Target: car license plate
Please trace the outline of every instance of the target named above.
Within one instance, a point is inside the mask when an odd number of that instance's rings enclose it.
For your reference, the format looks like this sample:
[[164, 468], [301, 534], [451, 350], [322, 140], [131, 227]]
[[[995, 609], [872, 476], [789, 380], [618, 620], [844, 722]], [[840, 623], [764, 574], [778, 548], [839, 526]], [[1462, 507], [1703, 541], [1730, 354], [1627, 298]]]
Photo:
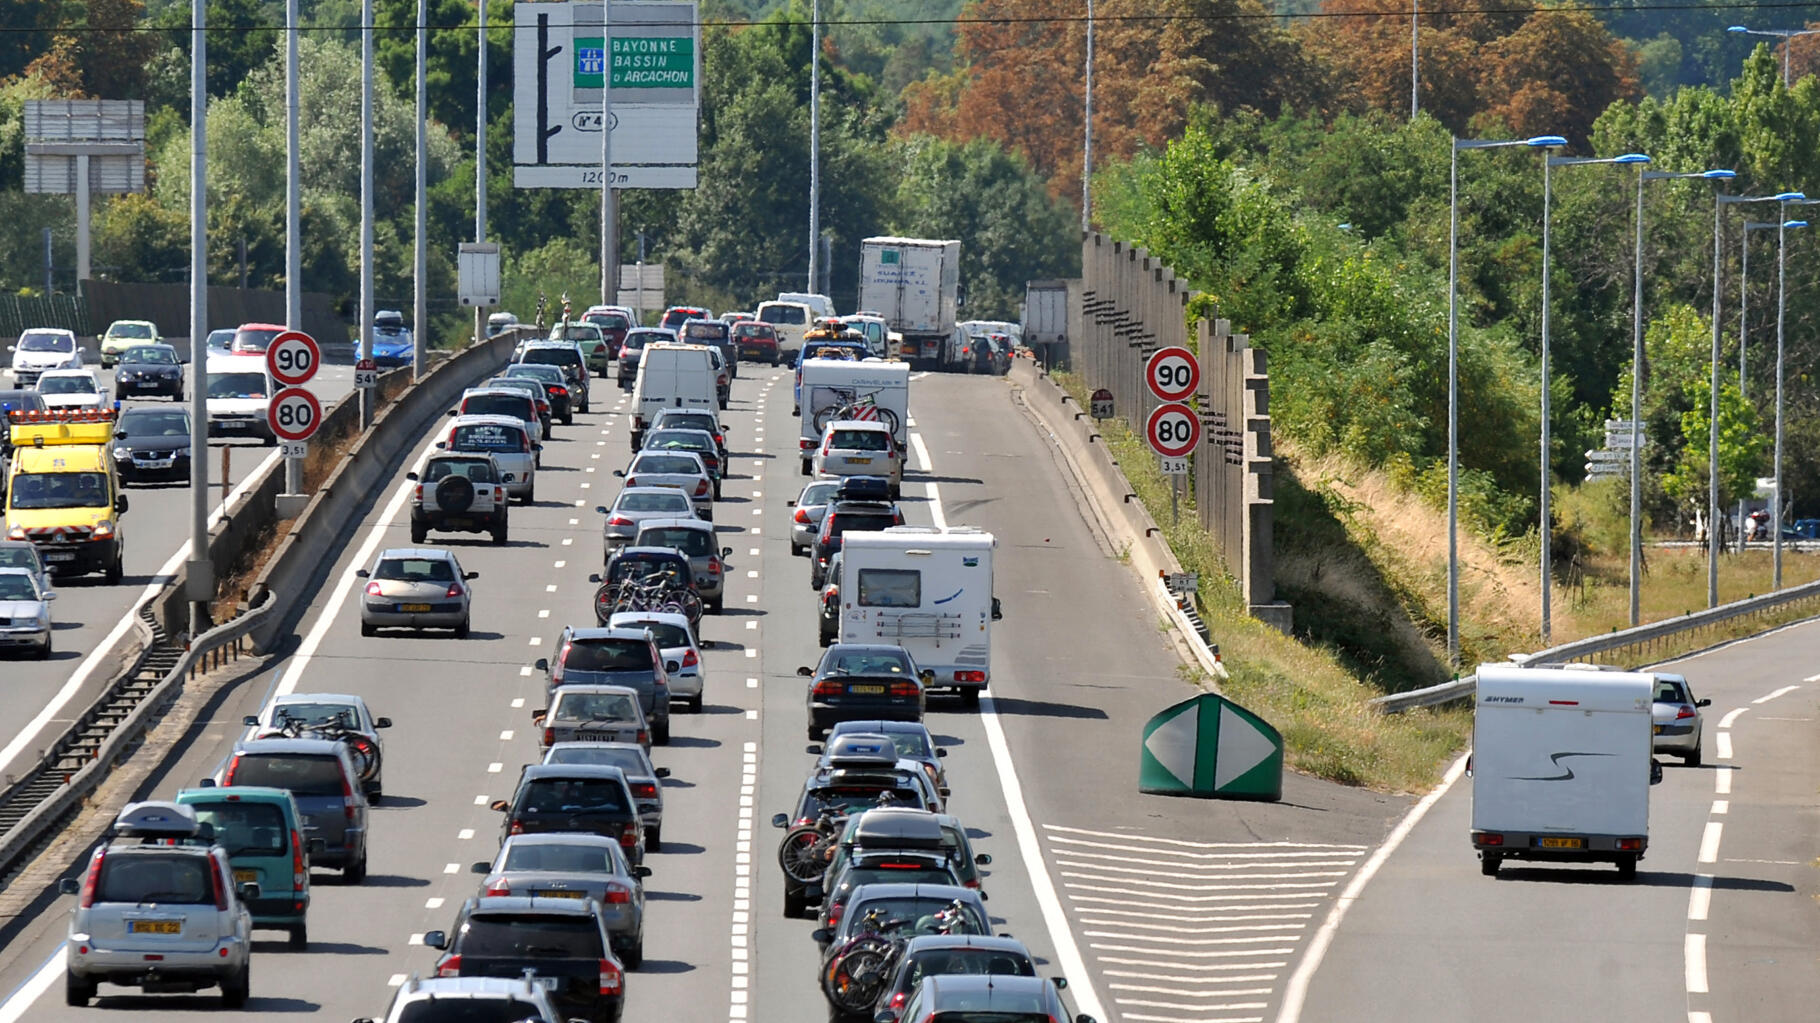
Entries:
[[1579, 849], [1584, 848], [1584, 839], [1576, 837], [1542, 837], [1535, 840], [1538, 848], [1555, 849]]
[[129, 920], [128, 925], [128, 933], [141, 934], [153, 934], [176, 935], [181, 934], [182, 923], [178, 920]]
[[45, 561], [50, 562], [63, 562], [75, 560], [77, 556], [75, 552], [46, 552], [43, 556]]
[[534, 977], [539, 986], [546, 990], [553, 991], [560, 988], [562, 978], [558, 977]]
[[1660, 724], [1653, 725], [1654, 734], [1661, 734], [1664, 730], [1664, 726]]
[[557, 890], [544, 889], [540, 890], [534, 890], [532, 894], [537, 897], [572, 899], [579, 900], [585, 898], [586, 892], [575, 890]]
[[866, 457], [851, 457], [847, 459], [850, 464], [863, 465], [869, 465], [873, 459]]
[[136, 468], [149, 469], [155, 469], [172, 468], [174, 459], [155, 459], [135, 462]]
[[258, 881], [258, 874], [257, 870], [247, 869], [244, 870], [238, 869], [234, 871], [234, 878], [237, 883], [252, 883]]
[[432, 607], [428, 604], [401, 604], [397, 606], [401, 613], [426, 613], [430, 611]]
[[248, 425], [246, 421], [238, 420], [222, 420], [217, 422], [221, 429], [243, 429]]
[[885, 686], [881, 685], [855, 684], [848, 687], [849, 693], [857, 695], [882, 695], [885, 691]]
[[451, 528], [467, 528], [470, 524], [470, 520], [464, 517], [448, 517], [445, 521], [445, 525]]

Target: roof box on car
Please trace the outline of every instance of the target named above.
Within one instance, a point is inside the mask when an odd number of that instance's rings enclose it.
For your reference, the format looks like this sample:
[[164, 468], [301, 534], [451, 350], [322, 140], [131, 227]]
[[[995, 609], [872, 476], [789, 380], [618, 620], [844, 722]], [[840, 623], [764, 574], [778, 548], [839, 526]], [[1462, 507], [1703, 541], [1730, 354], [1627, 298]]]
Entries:
[[206, 826], [198, 822], [192, 807], [166, 801], [145, 801], [127, 805], [115, 819], [112, 832], [117, 837], [156, 839], [187, 839], [201, 837]]

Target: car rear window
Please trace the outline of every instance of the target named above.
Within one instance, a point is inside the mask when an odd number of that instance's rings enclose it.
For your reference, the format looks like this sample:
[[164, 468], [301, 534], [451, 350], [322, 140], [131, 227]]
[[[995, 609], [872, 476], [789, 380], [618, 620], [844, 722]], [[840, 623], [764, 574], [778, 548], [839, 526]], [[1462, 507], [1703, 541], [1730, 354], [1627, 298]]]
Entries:
[[883, 883], [955, 884], [954, 873], [946, 868], [916, 863], [901, 867], [873, 866], [848, 868], [842, 875], [841, 888], [847, 892], [861, 885]]
[[618, 504], [617, 510], [640, 512], [667, 512], [688, 513], [692, 506], [687, 497], [679, 492], [670, 492], [662, 494], [632, 494], [624, 496]]
[[663, 454], [641, 454], [635, 460], [627, 475], [643, 473], [701, 475], [702, 468], [697, 458]]
[[665, 412], [659, 414], [657, 421], [664, 428], [699, 430], [713, 434], [718, 428], [718, 424], [707, 414], [691, 412], [687, 413]]
[[1029, 959], [1009, 950], [965, 947], [927, 950], [914, 956], [910, 966], [909, 983], [918, 985], [924, 976], [958, 974], [1028, 976], [1035, 976], [1034, 965]]
[[463, 414], [472, 415], [505, 415], [524, 418], [529, 410], [527, 403], [530, 399], [524, 395], [489, 394], [471, 396], [464, 401], [462, 407]]
[[277, 806], [268, 803], [219, 800], [189, 803], [199, 822], [213, 824], [216, 843], [222, 846], [230, 856], [247, 855], [283, 855], [288, 849], [284, 815]]
[[450, 561], [439, 558], [388, 558], [382, 560], [373, 572], [372, 577], [377, 580], [419, 582], [453, 582], [456, 578]]
[[616, 780], [605, 778], [541, 778], [528, 782], [518, 801], [517, 812], [526, 814], [549, 813], [629, 813], [631, 808], [624, 785]]
[[808, 322], [808, 312], [806, 307], [784, 304], [762, 306], [757, 314], [760, 321], [770, 324], [781, 324], [800, 325]]
[[96, 896], [98, 901], [108, 903], [212, 904], [214, 900], [214, 884], [210, 874], [214, 864], [209, 858], [195, 854], [167, 855], [137, 853], [129, 855], [112, 855], [104, 858]]
[[833, 430], [829, 445], [834, 449], [872, 451], [884, 451], [889, 449], [889, 435], [883, 431], [847, 429]]
[[700, 435], [701, 431], [673, 429], [653, 434], [645, 440], [645, 448], [651, 450], [680, 450], [703, 454], [717, 452], [712, 438]]
[[546, 762], [554, 764], [574, 764], [618, 767], [632, 776], [648, 776], [650, 772], [637, 750], [590, 744], [553, 750]]
[[724, 324], [709, 322], [691, 322], [683, 325], [681, 329], [681, 336], [686, 339], [693, 340], [697, 339], [714, 341], [718, 342], [729, 336], [729, 328]]
[[462, 956], [526, 958], [576, 958], [597, 959], [603, 957], [599, 928], [592, 917], [525, 913], [491, 913], [468, 917], [456, 939], [454, 951]]
[[732, 326], [732, 332], [735, 337], [766, 339], [775, 339], [775, 329], [771, 324], [748, 321], [742, 321]]
[[622, 315], [614, 313], [594, 313], [587, 315], [586, 319], [598, 326], [608, 330], [624, 330], [630, 326], [630, 321]]
[[898, 524], [897, 517], [881, 513], [845, 512], [835, 515], [830, 526], [830, 535], [838, 536], [847, 531], [881, 531]]
[[[833, 807], [845, 815], [883, 805], [924, 809], [921, 793], [913, 789], [852, 785], [820, 788], [812, 790], [805, 795], [798, 819], [815, 817], [825, 807]], [[892, 798], [881, 803], [880, 796], [888, 791]]]
[[478, 423], [457, 426], [453, 429], [450, 447], [455, 450], [502, 452], [523, 452], [527, 447], [523, 432], [516, 428], [499, 424]]
[[906, 654], [895, 650], [882, 648], [843, 650], [836, 648], [828, 652], [819, 668], [821, 674], [836, 675], [912, 674], [911, 665]]
[[340, 796], [344, 794], [341, 766], [338, 758], [330, 755], [290, 753], [240, 754], [235, 757], [225, 780], [227, 785], [266, 786], [286, 789], [299, 796]]
[[653, 664], [650, 644], [640, 639], [602, 638], [598, 639], [573, 640], [561, 660], [567, 670], [588, 671], [649, 670]]
[[964, 1007], [956, 1010], [935, 1012], [929, 1019], [927, 1023], [1053, 1023], [1053, 1018], [1045, 1013], [1039, 1012], [996, 1011]]
[[679, 625], [657, 621], [640, 621], [627, 623], [627, 627], [642, 628], [649, 631], [660, 648], [673, 648], [691, 645], [692, 639], [687, 629]]
[[423, 478], [424, 482], [433, 483], [449, 476], [462, 476], [474, 482], [490, 483], [495, 482], [492, 466], [488, 462], [478, 461], [463, 461], [445, 460], [431, 463]]
[[565, 347], [550, 347], [546, 348], [527, 348], [520, 361], [526, 363], [552, 365], [579, 365], [581, 361], [580, 353], [576, 350]]
[[690, 577], [687, 564], [678, 557], [641, 556], [623, 557], [615, 561], [606, 581], [617, 583], [633, 579], [643, 579], [648, 576], [659, 575], [666, 584], [688, 584]]
[[[918, 928], [917, 923], [946, 910], [951, 900], [934, 897], [907, 896], [903, 897], [868, 899], [848, 907], [848, 919], [856, 920], [875, 910], [882, 910], [883, 921], [904, 920], [908, 922], [893, 932], [898, 937], [936, 933], [933, 920]], [[990, 934], [986, 923], [972, 906], [963, 903], [960, 909], [963, 924], [952, 932], [962, 934]]]
[[587, 873], [617, 873], [617, 866], [612, 851], [606, 846], [519, 842], [513, 844], [506, 855], [505, 870], [582, 872]]
[[396, 1023], [521, 1023], [542, 1018], [542, 1010], [534, 1003], [508, 997], [465, 996], [458, 998], [434, 998], [408, 1003], [399, 1012]]
[[707, 531], [680, 527], [650, 527], [639, 532], [636, 542], [639, 546], [673, 547], [689, 557], [709, 557], [715, 553], [714, 540]]
[[609, 693], [590, 693], [569, 691], [560, 693], [552, 718], [556, 723], [569, 723], [595, 721], [615, 721], [634, 722], [639, 718], [635, 698], [629, 694]]

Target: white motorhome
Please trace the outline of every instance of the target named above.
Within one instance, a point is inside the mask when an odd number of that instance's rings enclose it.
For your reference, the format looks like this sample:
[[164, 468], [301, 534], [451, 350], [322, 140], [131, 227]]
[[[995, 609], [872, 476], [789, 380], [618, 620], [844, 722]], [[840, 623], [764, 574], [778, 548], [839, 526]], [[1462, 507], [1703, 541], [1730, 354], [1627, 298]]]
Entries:
[[631, 447], [634, 452], [640, 449], [646, 428], [659, 410], [665, 408], [687, 408], [705, 410], [717, 415], [719, 407], [716, 371], [708, 348], [700, 345], [658, 343], [645, 346], [640, 360], [633, 388]]
[[1532, 668], [1483, 664], [1477, 672], [1474, 738], [1469, 768], [1472, 780], [1471, 839], [1485, 875], [1493, 876], [1504, 859], [1615, 862], [1622, 877], [1632, 878], [1648, 844], [1649, 786], [1660, 778], [1660, 767], [1651, 759], [1655, 678], [1648, 673], [1607, 671], [1584, 667]]
[[1000, 618], [999, 603], [993, 595], [993, 535], [971, 527], [898, 526], [883, 530], [844, 533], [841, 549], [839, 638], [842, 643], [893, 644], [907, 650], [920, 668], [934, 673], [927, 689], [956, 691], [968, 705], [975, 705], [990, 680], [991, 624]]
[[844, 418], [877, 420], [889, 426], [900, 451], [907, 449], [910, 368], [907, 364], [869, 360], [807, 359], [802, 363], [801, 406], [799, 453], [806, 474], [813, 450], [820, 442], [825, 425], [836, 418], [837, 409], [870, 402], [870, 406], [850, 411]]
[[779, 302], [798, 303], [808, 306], [816, 318], [836, 317], [832, 301], [828, 296], [817, 293], [804, 293], [780, 292], [775, 299]]

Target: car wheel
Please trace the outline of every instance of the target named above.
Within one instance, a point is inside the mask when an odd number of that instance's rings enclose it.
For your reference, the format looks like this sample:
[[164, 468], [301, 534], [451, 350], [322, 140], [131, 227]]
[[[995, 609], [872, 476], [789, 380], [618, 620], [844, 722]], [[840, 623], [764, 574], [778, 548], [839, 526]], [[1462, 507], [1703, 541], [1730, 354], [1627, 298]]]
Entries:
[[535, 486], [533, 481], [532, 485], [528, 487], [523, 498], [523, 503], [529, 505], [535, 503]]
[[563, 416], [563, 425], [568, 426], [572, 426], [574, 422], [574, 415], [572, 412]]
[[687, 705], [690, 712], [696, 714], [702, 713], [703, 709], [703, 697], [697, 696], [688, 701]]
[[706, 608], [716, 614], [722, 613], [724, 605], [724, 597], [715, 597], [704, 601]]
[[1481, 856], [1481, 873], [1485, 876], [1496, 876], [1501, 864], [1502, 855], [1485, 851]]
[[91, 999], [95, 997], [98, 983], [89, 979], [79, 977], [72, 972], [66, 972], [66, 1004], [73, 1007], [86, 1007]]
[[977, 688], [969, 688], [961, 691], [960, 695], [963, 706], [969, 709], [973, 709], [978, 708], [981, 698], [982, 690]]
[[377, 628], [368, 622], [362, 621], [360, 628], [362, 637], [371, 637], [377, 634]]
[[716, 480], [713, 489], [713, 493], [714, 499], [718, 501], [722, 499], [722, 481]]
[[811, 475], [811, 461], [808, 459], [801, 459], [799, 474], [803, 476], [807, 476]]
[[410, 527], [410, 533], [412, 544], [421, 544], [426, 541], [428, 530], [427, 523], [413, 520]]
[[1703, 752], [1701, 747], [1697, 746], [1690, 752], [1682, 755], [1684, 765], [1690, 767], [1698, 767], [1702, 765], [1703, 759]]
[[805, 914], [807, 906], [806, 899], [803, 893], [786, 887], [784, 895], [784, 904], [783, 911], [786, 918], [800, 918]]
[[806, 546], [793, 543], [791, 545], [791, 555], [794, 557], [800, 557], [805, 555], [807, 551]]
[[646, 845], [648, 851], [656, 852], [662, 850], [661, 825], [646, 828]]
[[495, 545], [505, 545], [508, 541], [508, 523], [505, 517], [502, 516], [498, 525], [491, 532], [491, 536], [492, 540]]
[[342, 877], [343, 883], [349, 885], [357, 885], [362, 883], [366, 878], [368, 870], [367, 856], [363, 850], [358, 861], [345, 868]]
[[621, 956], [622, 964], [629, 969], [637, 969], [642, 965], [644, 950], [642, 932], [636, 942]]
[[41, 660], [47, 660], [52, 656], [53, 652], [54, 641], [52, 635], [47, 632], [47, 637], [44, 643], [38, 652], [37, 658]]
[[465, 639], [469, 638], [470, 632], [470, 619], [464, 619], [454, 630], [454, 636], [458, 639]]
[[1616, 864], [1619, 876], [1622, 880], [1634, 880], [1636, 876], [1639, 858], [1637, 854], [1627, 854], [1619, 857]]
[[824, 648], [830, 646], [833, 641], [833, 635], [821, 631], [818, 635], [819, 645]]
[[668, 745], [670, 742], [670, 726], [667, 720], [661, 724], [654, 726], [652, 732], [652, 736], [654, 744], [661, 745]]
[[307, 950], [308, 944], [308, 935], [307, 924], [301, 923], [290, 928], [287, 946], [290, 950], [297, 951]]
[[123, 554], [117, 551], [116, 555], [105, 574], [105, 581], [111, 585], [118, 585], [123, 579]]
[[244, 1007], [250, 994], [250, 962], [244, 964], [234, 976], [223, 978], [221, 984], [221, 998], [223, 1007], [236, 1010]]

